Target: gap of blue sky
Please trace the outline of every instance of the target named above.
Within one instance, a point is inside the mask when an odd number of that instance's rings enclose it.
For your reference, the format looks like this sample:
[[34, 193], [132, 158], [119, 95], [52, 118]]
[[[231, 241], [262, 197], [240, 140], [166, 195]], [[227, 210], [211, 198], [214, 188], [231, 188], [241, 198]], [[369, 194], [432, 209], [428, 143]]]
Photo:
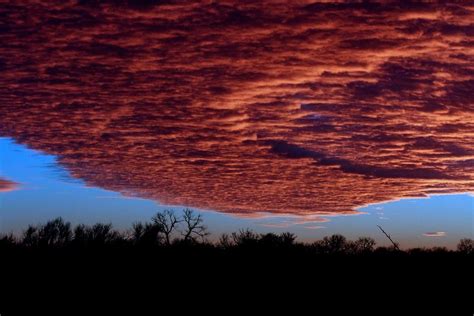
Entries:
[[[172, 208], [179, 212], [184, 206], [170, 206], [146, 199], [125, 197], [119, 193], [86, 186], [82, 181], [69, 177], [68, 172], [56, 164], [56, 157], [31, 150], [7, 138], [0, 138], [0, 177], [20, 183], [19, 190], [0, 193], [0, 233], [19, 233], [29, 224], [36, 224], [60, 216], [74, 224], [82, 223], [91, 224], [98, 222], [112, 223], [116, 229], [124, 230], [130, 227], [133, 222], [146, 221], [158, 211]], [[328, 216], [316, 217], [311, 220], [293, 216], [273, 216], [265, 213], [259, 218], [240, 218], [213, 211], [197, 210], [203, 214], [213, 238], [217, 238], [221, 234], [248, 228], [258, 232], [280, 232], [289, 231], [297, 234], [300, 240], [309, 241], [339, 232], [352, 240], [360, 236], [369, 236], [375, 238], [380, 245], [389, 245], [376, 226], [381, 224], [403, 247], [426, 246], [445, 246], [453, 249], [460, 238], [473, 238], [474, 224], [474, 198], [472, 194], [460, 193], [461, 194], [442, 195], [385, 202], [358, 208], [365, 214], [349, 216]]]

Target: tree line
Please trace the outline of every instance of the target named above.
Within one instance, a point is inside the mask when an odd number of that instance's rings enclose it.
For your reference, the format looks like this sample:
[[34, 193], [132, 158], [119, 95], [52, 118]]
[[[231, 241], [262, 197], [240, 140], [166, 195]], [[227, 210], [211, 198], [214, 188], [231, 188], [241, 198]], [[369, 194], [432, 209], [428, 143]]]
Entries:
[[170, 210], [160, 212], [153, 216], [149, 222], [135, 222], [129, 230], [122, 232], [113, 229], [112, 225], [99, 223], [92, 225], [81, 224], [74, 227], [60, 217], [38, 225], [30, 225], [19, 237], [12, 234], [0, 235], [0, 250], [11, 249], [99, 249], [108, 248], [121, 249], [125, 248], [148, 249], [156, 248], [181, 249], [205, 249], [213, 251], [230, 252], [235, 251], [267, 251], [286, 252], [290, 251], [308, 254], [327, 255], [345, 255], [384, 254], [388, 253], [399, 254], [439, 254], [458, 253], [466, 255], [474, 255], [474, 240], [467, 238], [461, 239], [458, 244], [456, 250], [449, 250], [444, 247], [422, 248], [414, 248], [406, 250], [399, 250], [397, 243], [390, 247], [377, 246], [376, 241], [369, 237], [360, 237], [355, 240], [349, 240], [338, 233], [310, 243], [298, 242], [295, 234], [287, 232], [278, 234], [272, 233], [260, 234], [248, 229], [221, 235], [218, 241], [212, 242], [207, 239], [209, 233], [201, 214], [196, 214], [192, 209], [184, 209], [181, 216]]

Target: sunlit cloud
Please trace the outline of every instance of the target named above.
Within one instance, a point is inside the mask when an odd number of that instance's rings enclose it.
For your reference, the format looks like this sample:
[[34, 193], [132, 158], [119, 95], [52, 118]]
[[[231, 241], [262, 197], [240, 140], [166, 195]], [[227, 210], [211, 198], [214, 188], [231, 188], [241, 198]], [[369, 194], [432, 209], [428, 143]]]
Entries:
[[315, 214], [357, 215], [360, 206], [406, 197], [421, 197], [439, 193], [472, 192], [474, 187], [473, 24], [473, 8], [463, 4], [411, 4], [321, 3], [268, 1], [252, 2], [230, 0], [221, 2], [160, 2], [82, 1], [9, 3], [1, 6], [0, 63], [0, 135], [58, 157], [58, 161], [73, 177], [84, 180], [86, 185], [119, 192], [126, 196], [148, 198], [167, 204], [222, 211], [241, 217], [256, 218], [289, 214], [305, 216]]
[[321, 229], [325, 229], [327, 227], [323, 226], [315, 225], [313, 226], [305, 226], [302, 228], [306, 229], [313, 230]]
[[19, 188], [18, 184], [10, 181], [9, 180], [1, 179], [0, 177], [0, 193], [3, 192], [8, 192], [16, 190]]
[[438, 232], [429, 232], [423, 233], [423, 236], [428, 237], [445, 237], [447, 235], [446, 232], [440, 231], [436, 231]]

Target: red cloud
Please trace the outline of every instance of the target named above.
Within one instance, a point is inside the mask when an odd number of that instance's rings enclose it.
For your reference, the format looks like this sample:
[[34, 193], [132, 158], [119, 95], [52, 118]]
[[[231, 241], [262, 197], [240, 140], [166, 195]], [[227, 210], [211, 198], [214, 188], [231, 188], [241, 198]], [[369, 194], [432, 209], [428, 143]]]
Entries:
[[0, 193], [3, 192], [7, 192], [12, 191], [16, 189], [17, 189], [17, 184], [13, 182], [6, 180], [0, 178]]
[[174, 204], [179, 204], [236, 213], [310, 214], [319, 212], [355, 214], [356, 206], [402, 197], [423, 196], [427, 194], [473, 191], [474, 171], [473, 28], [474, 13], [470, 6], [427, 4], [331, 4], [296, 1], [282, 5], [279, 1], [199, 3], [182, 1], [160, 5], [133, 5], [108, 1], [87, 5], [66, 2], [57, 7], [48, 2], [3, 4], [0, 40], [0, 136], [8, 136], [33, 148], [57, 155], [61, 164], [90, 185]]

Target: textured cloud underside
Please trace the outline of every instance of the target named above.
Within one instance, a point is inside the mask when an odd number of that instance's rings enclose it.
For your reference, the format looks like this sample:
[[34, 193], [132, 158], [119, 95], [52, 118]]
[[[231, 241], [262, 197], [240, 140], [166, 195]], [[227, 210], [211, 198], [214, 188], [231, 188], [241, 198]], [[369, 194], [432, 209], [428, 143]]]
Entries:
[[351, 213], [357, 206], [402, 197], [441, 193], [474, 191], [474, 7], [465, 5], [404, 5], [312, 4], [306, 1], [201, 1], [118, 1], [68, 1], [28, 1], [0, 5], [0, 134], [59, 157], [59, 161], [75, 177], [84, 179], [88, 184], [170, 203], [241, 213], [261, 212], [307, 214], [320, 212]]

